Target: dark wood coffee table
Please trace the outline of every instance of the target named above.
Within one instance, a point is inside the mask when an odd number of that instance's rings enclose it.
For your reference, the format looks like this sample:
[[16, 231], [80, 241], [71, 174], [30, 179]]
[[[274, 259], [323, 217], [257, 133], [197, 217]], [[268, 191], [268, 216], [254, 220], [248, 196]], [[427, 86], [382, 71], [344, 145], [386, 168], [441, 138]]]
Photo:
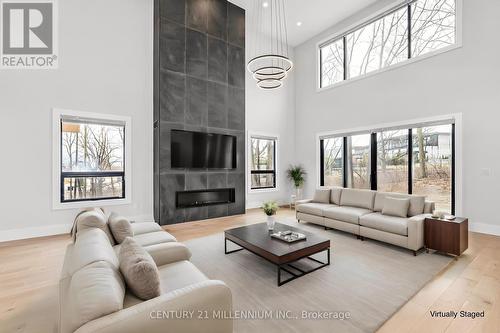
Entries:
[[[324, 267], [330, 265], [330, 239], [292, 227], [284, 224], [276, 223], [273, 232], [289, 230], [302, 233], [306, 235], [307, 239], [295, 242], [290, 244], [280, 240], [271, 237], [266, 223], [261, 223], [228, 230], [225, 231], [225, 254], [233, 253], [245, 249], [267, 260], [277, 266], [277, 284], [280, 286], [293, 280]], [[305, 270], [292, 264], [300, 259], [307, 259], [320, 264], [320, 265], [309, 270]], [[327, 261], [323, 262], [309, 256], [319, 253], [327, 250]], [[231, 251], [227, 251], [227, 242], [228, 240], [242, 247]], [[282, 281], [281, 274], [282, 270], [290, 274], [292, 277]]]

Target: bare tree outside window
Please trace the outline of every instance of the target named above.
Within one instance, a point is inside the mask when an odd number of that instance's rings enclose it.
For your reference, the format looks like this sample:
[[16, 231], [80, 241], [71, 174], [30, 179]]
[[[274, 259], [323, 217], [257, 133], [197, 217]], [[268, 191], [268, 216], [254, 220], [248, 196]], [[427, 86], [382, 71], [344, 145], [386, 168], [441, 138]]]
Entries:
[[343, 137], [338, 137], [336, 138], [329, 138], [323, 140], [324, 166], [324, 186], [343, 186]]
[[455, 0], [419, 0], [412, 4], [412, 57], [418, 56], [455, 44], [456, 40], [456, 5]]
[[[346, 79], [354, 78], [404, 61], [454, 44], [456, 40], [456, 5], [455, 0], [418, 0], [411, 4], [399, 9], [346, 35], [341, 37], [330, 43], [321, 47], [321, 87], [326, 87]], [[408, 13], [410, 9], [411, 21], [408, 21]], [[344, 60], [344, 47], [346, 56]], [[344, 76], [344, 67], [346, 71]]]
[[436, 209], [442, 211], [451, 213], [451, 195], [452, 179], [451, 175], [452, 165], [452, 125], [443, 125], [413, 129], [413, 194], [418, 194], [425, 195], [428, 200], [436, 202]]
[[63, 195], [64, 201], [72, 201], [105, 198], [123, 198], [124, 168], [124, 126], [102, 125], [91, 123], [75, 123], [62, 121], [62, 130], [61, 169], [63, 177]]
[[385, 131], [377, 133], [377, 190], [387, 192], [408, 193], [408, 130], [395, 130], [393, 131]]
[[322, 66], [321, 71], [321, 86], [328, 86], [341, 81], [344, 79], [344, 55], [343, 38], [336, 41], [320, 49], [321, 55], [321, 62]]
[[258, 189], [275, 188], [276, 186], [275, 156], [276, 146], [276, 140], [270, 139], [251, 137], [251, 166], [250, 164], [251, 171], [251, 189]]
[[370, 151], [371, 147], [370, 142], [370, 134], [361, 134], [363, 135], [358, 135], [347, 137], [347, 150], [348, 162], [347, 166], [348, 180], [347, 178], [348, 187], [352, 188], [367, 189], [371, 189], [370, 175], [371, 171], [370, 162]]
[[400, 62], [408, 59], [408, 22], [407, 7], [391, 14], [360, 29], [347, 36], [346, 42], [347, 52], [347, 78], [353, 78]]

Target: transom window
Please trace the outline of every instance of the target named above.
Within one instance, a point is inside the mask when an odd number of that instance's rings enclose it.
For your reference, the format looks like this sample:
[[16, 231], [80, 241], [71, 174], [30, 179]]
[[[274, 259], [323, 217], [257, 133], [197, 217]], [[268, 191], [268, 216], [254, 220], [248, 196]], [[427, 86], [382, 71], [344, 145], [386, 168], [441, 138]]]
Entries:
[[321, 45], [320, 46], [320, 88], [327, 87], [339, 82], [361, 76], [446, 47], [456, 43], [456, 0], [414, 0], [398, 6]]
[[338, 186], [376, 190], [386, 192], [404, 193], [425, 195], [429, 200], [436, 202], [436, 209], [454, 214], [455, 209], [454, 186], [454, 124], [429, 124], [431, 125], [377, 131], [336, 137], [326, 137], [320, 139], [320, 186]]
[[251, 156], [250, 159], [250, 186], [251, 190], [270, 189], [276, 188], [276, 154], [277, 138], [260, 137], [256, 136], [251, 136], [250, 141]]
[[60, 203], [96, 200], [115, 199], [125, 199], [125, 123], [117, 121], [106, 121], [99, 119], [84, 119], [70, 116], [61, 118], [61, 143], [60, 150], [61, 154], [60, 163]]

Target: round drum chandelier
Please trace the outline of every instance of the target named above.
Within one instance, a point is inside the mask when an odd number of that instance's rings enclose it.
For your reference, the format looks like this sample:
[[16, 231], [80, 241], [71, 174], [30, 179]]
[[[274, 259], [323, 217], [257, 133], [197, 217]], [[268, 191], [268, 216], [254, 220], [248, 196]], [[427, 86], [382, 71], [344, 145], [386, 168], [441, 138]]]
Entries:
[[251, 59], [246, 66], [256, 81], [259, 88], [268, 90], [280, 88], [287, 76], [293, 67], [293, 63], [289, 57], [289, 48], [287, 34], [287, 27], [284, 0], [253, 0], [254, 4], [252, 22], [254, 31], [250, 45], [250, 55]]

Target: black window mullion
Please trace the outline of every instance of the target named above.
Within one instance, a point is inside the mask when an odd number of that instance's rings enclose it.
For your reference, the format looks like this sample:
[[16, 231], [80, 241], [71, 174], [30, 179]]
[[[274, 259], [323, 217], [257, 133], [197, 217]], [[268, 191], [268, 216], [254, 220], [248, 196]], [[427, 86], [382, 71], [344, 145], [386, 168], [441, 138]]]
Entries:
[[344, 72], [343, 75], [343, 79], [344, 81], [348, 79], [347, 74], [347, 39], [345, 35], [343, 37], [343, 68]]
[[407, 150], [408, 148], [408, 194], [412, 194], [413, 192], [413, 139], [412, 128], [408, 129], [408, 145]]
[[325, 180], [324, 182], [325, 177], [324, 172], [325, 174], [324, 161], [324, 141], [322, 138], [320, 141], [320, 186], [324, 186]]
[[347, 151], [348, 147], [347, 141], [347, 137], [343, 137], [343, 187], [346, 188], [347, 188], [348, 182], [348, 169], [347, 171], [348, 162], [347, 164], [348, 155]]
[[377, 133], [371, 133], [371, 141], [370, 148], [371, 152], [370, 165], [371, 169], [370, 172], [371, 176], [370, 177], [371, 189], [373, 190], [377, 190], [377, 160], [378, 156], [377, 151]]
[[407, 10], [408, 28], [408, 59], [411, 59], [412, 57], [412, 4], [408, 4]]

